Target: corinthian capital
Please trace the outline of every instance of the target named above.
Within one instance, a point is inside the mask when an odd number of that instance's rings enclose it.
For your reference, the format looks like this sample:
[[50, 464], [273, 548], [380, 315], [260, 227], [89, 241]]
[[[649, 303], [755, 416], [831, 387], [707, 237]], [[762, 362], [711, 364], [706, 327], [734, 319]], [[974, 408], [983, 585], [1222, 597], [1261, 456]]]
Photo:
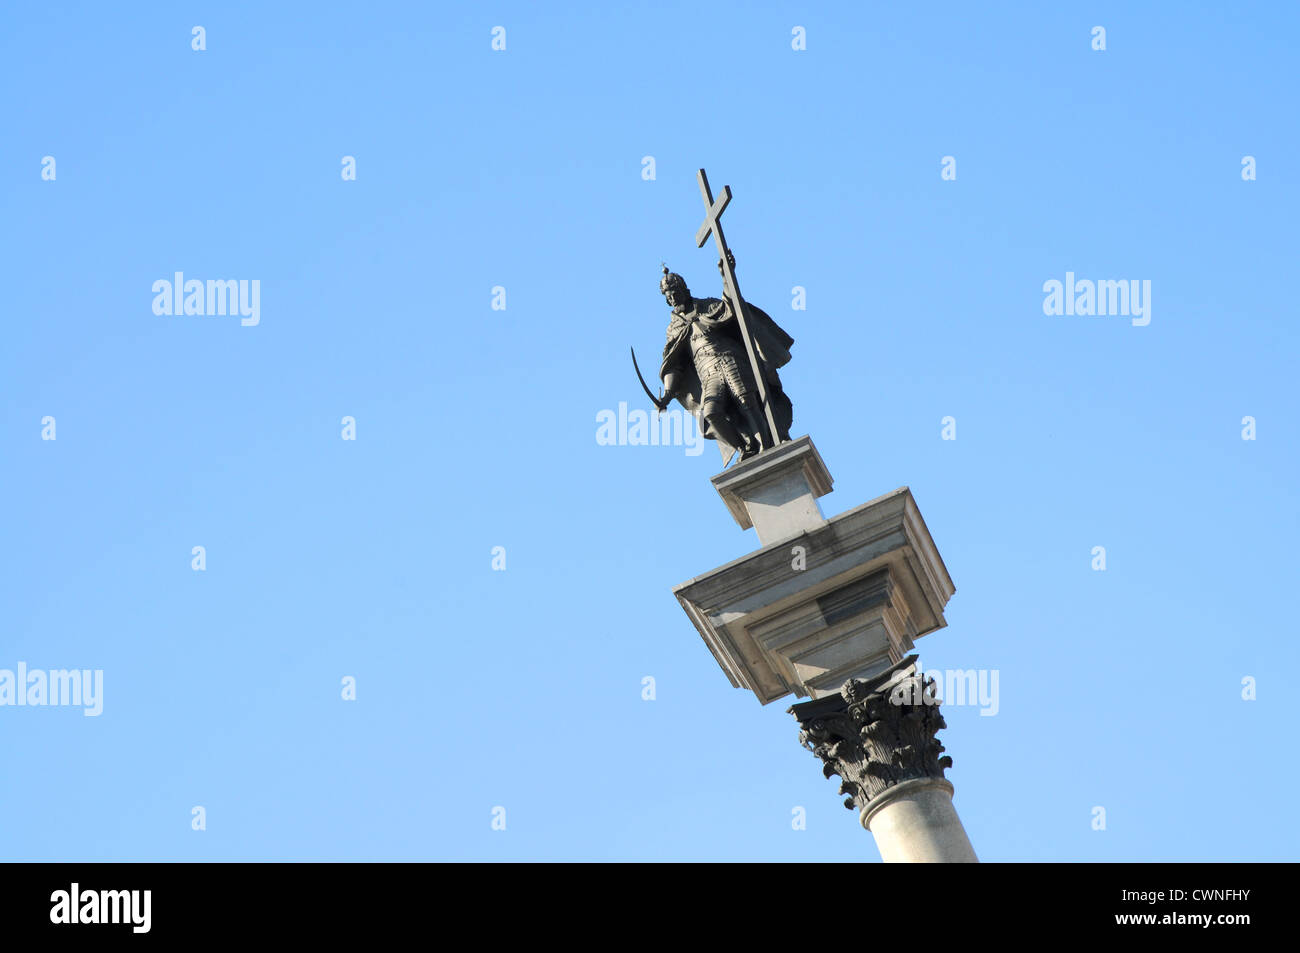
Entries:
[[933, 679], [924, 677], [916, 668], [917, 657], [913, 654], [870, 679], [852, 679], [845, 682], [839, 694], [794, 705], [789, 710], [800, 723], [799, 741], [822, 761], [824, 776], [841, 776], [840, 794], [847, 795], [844, 807], [861, 809], [892, 787], [911, 780], [944, 779], [944, 770], [954, 764], [935, 735], [946, 726], [939, 709]]

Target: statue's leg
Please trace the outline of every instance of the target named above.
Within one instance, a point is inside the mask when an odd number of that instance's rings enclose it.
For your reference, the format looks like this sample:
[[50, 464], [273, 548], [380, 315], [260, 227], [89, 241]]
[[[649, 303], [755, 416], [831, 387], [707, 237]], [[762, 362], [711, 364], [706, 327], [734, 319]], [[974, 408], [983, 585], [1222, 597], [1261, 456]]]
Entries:
[[722, 395], [714, 398], [703, 400], [701, 414], [708, 422], [714, 435], [731, 446], [742, 449], [742, 455], [747, 452], [747, 441], [745, 436], [736, 428], [726, 410], [726, 400]]
[[715, 361], [709, 361], [699, 368], [701, 380], [701, 417], [708, 422], [714, 436], [729, 445], [744, 451], [747, 445], [746, 439], [736, 427], [727, 411], [729, 394], [725, 376]]
[[751, 384], [751, 376], [745, 372], [740, 363], [740, 356], [732, 354], [725, 357], [721, 363], [728, 390], [737, 409], [736, 415], [745, 434], [744, 446], [747, 448], [741, 458], [752, 456], [766, 448], [763, 438], [763, 429], [761, 425], [761, 411], [756, 394], [756, 389]]
[[749, 393], [738, 401], [745, 428], [748, 434], [752, 435], [752, 443], [757, 453], [760, 449], [770, 449], [764, 444], [763, 435], [763, 429], [760, 423], [761, 416], [759, 404], [756, 395]]

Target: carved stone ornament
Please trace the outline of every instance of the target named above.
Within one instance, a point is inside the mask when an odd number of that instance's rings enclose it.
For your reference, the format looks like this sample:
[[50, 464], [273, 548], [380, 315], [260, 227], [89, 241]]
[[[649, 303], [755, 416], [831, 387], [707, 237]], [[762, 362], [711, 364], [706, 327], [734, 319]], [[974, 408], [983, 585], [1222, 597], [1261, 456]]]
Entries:
[[846, 681], [839, 694], [797, 704], [788, 709], [800, 722], [799, 742], [822, 760], [824, 776], [840, 775], [842, 782], [838, 793], [848, 795], [844, 807], [861, 809], [890, 788], [905, 781], [944, 778], [944, 770], [954, 764], [950, 756], [941, 756], [945, 748], [935, 736], [945, 725], [932, 679], [916, 671], [917, 656], [911, 655], [870, 679]]

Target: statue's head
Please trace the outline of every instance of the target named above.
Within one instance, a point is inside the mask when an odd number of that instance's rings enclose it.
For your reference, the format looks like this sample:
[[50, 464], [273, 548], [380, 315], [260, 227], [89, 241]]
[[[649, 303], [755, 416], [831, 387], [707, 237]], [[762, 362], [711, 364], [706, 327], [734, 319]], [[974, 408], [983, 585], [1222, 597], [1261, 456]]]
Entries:
[[685, 281], [680, 275], [670, 272], [666, 265], [663, 265], [663, 277], [660, 282], [660, 291], [665, 297], [670, 307], [675, 307], [688, 304], [691, 300], [691, 296]]

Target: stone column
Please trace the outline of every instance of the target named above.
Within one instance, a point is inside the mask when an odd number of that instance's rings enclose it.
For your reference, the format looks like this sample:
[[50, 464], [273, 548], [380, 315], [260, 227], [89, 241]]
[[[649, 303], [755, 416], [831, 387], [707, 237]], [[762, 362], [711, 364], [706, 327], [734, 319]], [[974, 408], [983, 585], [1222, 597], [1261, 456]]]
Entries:
[[802, 725], [801, 741], [822, 759], [827, 776], [840, 774], [847, 807], [856, 807], [887, 862], [978, 862], [952, 804], [953, 787], [942, 774], [951, 763], [934, 735], [945, 724], [910, 655], [915, 640], [945, 627], [944, 608], [956, 589], [908, 487], [902, 487], [827, 519], [817, 501], [832, 491], [833, 480], [810, 437], [804, 436], [765, 451], [714, 476], [711, 481], [741, 530], [755, 529], [760, 549], [673, 587], [675, 596], [733, 685], [750, 691], [765, 705], [791, 694], [814, 699], [791, 707]]
[[841, 776], [840, 794], [848, 795], [844, 806], [859, 809], [861, 824], [873, 833], [884, 862], [979, 862], [952, 803], [953, 786], [944, 778], [944, 770], [953, 764], [935, 735], [945, 726], [931, 680], [916, 672], [916, 656], [909, 656], [876, 676], [846, 681], [838, 694], [794, 705], [789, 710], [800, 721], [800, 742], [822, 760], [825, 777]]

